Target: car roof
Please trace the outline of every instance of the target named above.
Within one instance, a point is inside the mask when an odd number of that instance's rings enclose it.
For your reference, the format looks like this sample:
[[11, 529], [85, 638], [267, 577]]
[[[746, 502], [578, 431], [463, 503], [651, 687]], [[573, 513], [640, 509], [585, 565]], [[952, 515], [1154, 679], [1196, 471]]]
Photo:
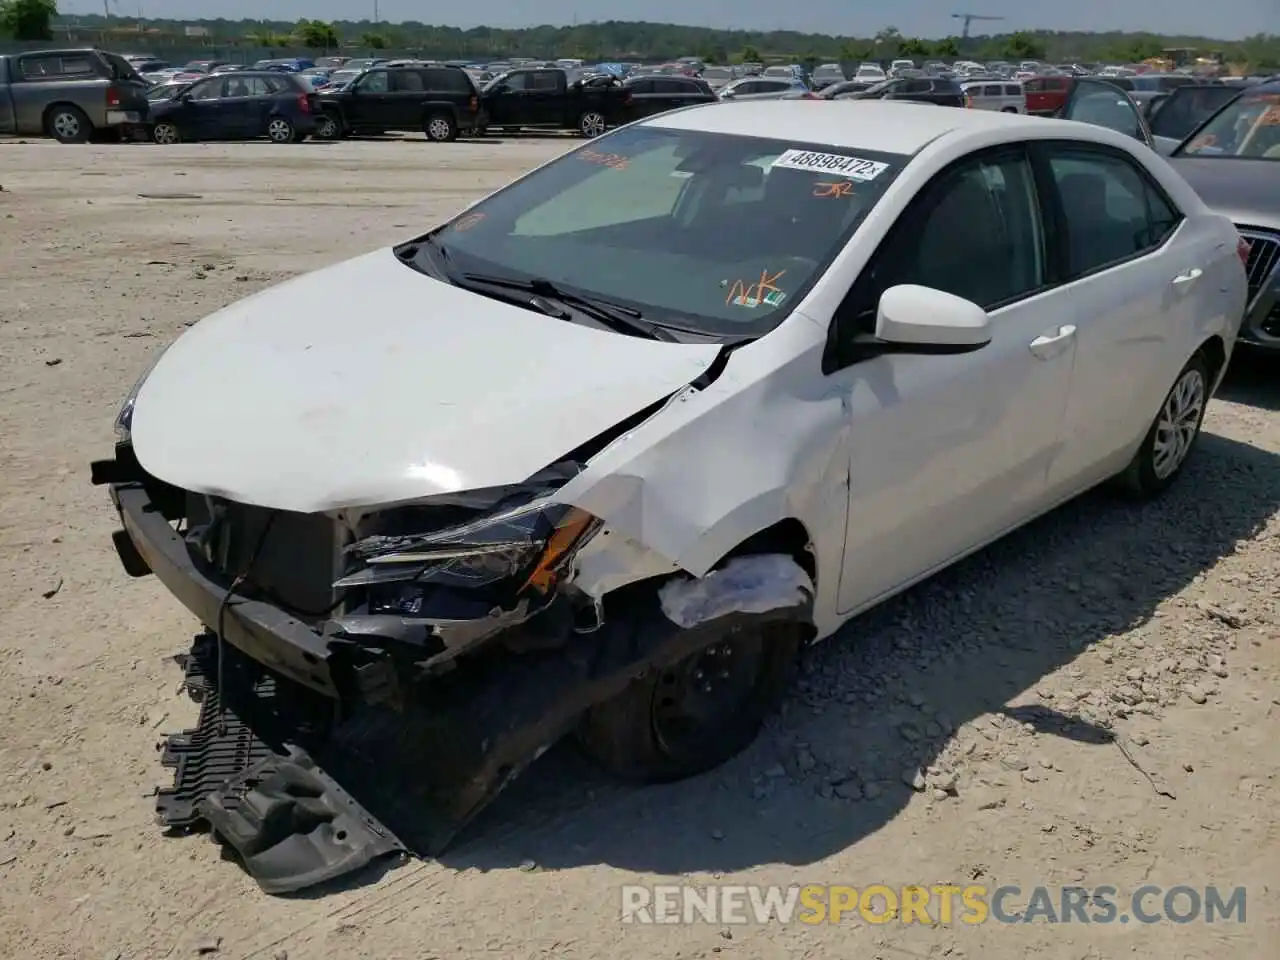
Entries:
[[739, 135], [747, 131], [761, 131], [770, 138], [906, 155], [915, 154], [932, 141], [949, 134], [979, 133], [996, 129], [1027, 129], [1027, 125], [1037, 126], [1042, 137], [1045, 124], [1057, 126], [1062, 136], [1073, 139], [1105, 139], [1092, 133], [1099, 128], [1071, 121], [1023, 116], [1019, 114], [878, 101], [846, 101], [835, 107], [830, 101], [749, 101], [717, 103], [713, 108], [695, 107], [659, 115], [641, 123], [651, 127]]

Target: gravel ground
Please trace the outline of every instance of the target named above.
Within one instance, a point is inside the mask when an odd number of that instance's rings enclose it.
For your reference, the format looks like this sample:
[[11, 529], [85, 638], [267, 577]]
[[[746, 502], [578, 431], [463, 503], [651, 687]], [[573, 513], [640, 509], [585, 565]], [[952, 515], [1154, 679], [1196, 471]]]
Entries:
[[[418, 142], [105, 148], [0, 142], [0, 499], [0, 958], [161, 958], [206, 955], [245, 958], [611, 957], [876, 958], [1273, 958], [1280, 954], [1280, 848], [1276, 818], [1280, 690], [1280, 384], [1275, 360], [1238, 363], [1183, 479], [1161, 502], [1136, 509], [1100, 493], [1087, 496], [871, 614], [811, 655], [780, 716], [742, 758], [699, 780], [643, 791], [609, 782], [566, 749], [552, 751], [487, 812], [443, 863], [411, 863], [315, 898], [269, 899], [206, 838], [163, 839], [152, 822], [157, 737], [195, 721], [169, 656], [184, 649], [196, 625], [154, 581], [126, 579], [108, 544], [114, 520], [105, 494], [87, 484], [87, 461], [109, 452], [111, 416], [147, 357], [204, 314], [270, 283], [406, 237], [565, 147], [560, 139], [434, 147]], [[1246, 923], [889, 925], [637, 926], [618, 922], [621, 884], [682, 879], [697, 883], [1114, 885], [1123, 897], [1142, 884], [1248, 887]]]

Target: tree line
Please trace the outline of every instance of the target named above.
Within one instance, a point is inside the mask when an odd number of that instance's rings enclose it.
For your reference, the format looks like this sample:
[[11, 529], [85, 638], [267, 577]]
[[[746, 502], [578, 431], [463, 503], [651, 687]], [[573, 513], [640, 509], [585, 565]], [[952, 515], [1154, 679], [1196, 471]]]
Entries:
[[308, 19], [295, 22], [211, 19], [191, 21], [58, 15], [55, 0], [0, 0], [0, 34], [19, 40], [58, 40], [120, 43], [131, 32], [143, 46], [190, 45], [185, 27], [203, 27], [210, 45], [270, 48], [305, 47], [321, 51], [348, 47], [409, 51], [423, 57], [489, 60], [518, 56], [541, 58], [570, 57], [592, 60], [665, 60], [692, 55], [714, 63], [791, 60], [850, 61], [899, 57], [922, 57], [1067, 61], [1139, 62], [1172, 47], [1222, 52], [1227, 62], [1247, 64], [1254, 69], [1280, 69], [1280, 34], [1261, 34], [1239, 42], [1151, 33], [1030, 31], [971, 37], [918, 38], [906, 36], [890, 25], [871, 38], [785, 31], [727, 30], [659, 23], [616, 21], [512, 29], [485, 27], [466, 29], [415, 22], [327, 21]]

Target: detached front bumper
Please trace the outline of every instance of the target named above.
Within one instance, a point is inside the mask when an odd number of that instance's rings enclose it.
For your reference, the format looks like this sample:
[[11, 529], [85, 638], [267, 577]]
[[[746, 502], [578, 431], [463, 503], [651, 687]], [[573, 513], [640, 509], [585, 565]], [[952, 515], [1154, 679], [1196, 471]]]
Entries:
[[[109, 493], [120, 515], [127, 541], [118, 534], [112, 539], [127, 570], [134, 559], [127, 555], [131, 546], [169, 591], [204, 624], [255, 661], [300, 684], [332, 698], [340, 696], [332, 674], [328, 642], [321, 632], [270, 604], [238, 595], [230, 595], [226, 587], [205, 575], [193, 561], [181, 536], [174, 530], [142, 481], [109, 483]], [[94, 465], [97, 475], [120, 461], [104, 461]]]

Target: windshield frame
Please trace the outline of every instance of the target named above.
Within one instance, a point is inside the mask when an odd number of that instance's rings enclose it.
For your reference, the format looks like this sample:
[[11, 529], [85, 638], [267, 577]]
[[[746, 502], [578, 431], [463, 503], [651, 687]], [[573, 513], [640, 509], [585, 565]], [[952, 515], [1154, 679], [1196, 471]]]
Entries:
[[1251, 87], [1241, 87], [1238, 94], [1223, 104], [1185, 137], [1170, 154], [1170, 158], [1222, 160], [1265, 161], [1280, 162], [1280, 157], [1244, 156], [1233, 153], [1215, 153], [1187, 152], [1186, 148], [1202, 136], [1204, 131], [1230, 111], [1235, 110], [1245, 103], [1261, 101], [1270, 103], [1272, 109], [1280, 109], [1280, 83], [1268, 82]]
[[[626, 151], [629, 137], [687, 139], [743, 143], [746, 152], [761, 150], [763, 155], [793, 151], [840, 154], [889, 165], [875, 180], [875, 191], [867, 203], [838, 233], [831, 236], [820, 258], [803, 258], [814, 263], [808, 275], [793, 289], [786, 291], [786, 301], [757, 319], [734, 319], [643, 301], [553, 275], [546, 276], [556, 287], [576, 296], [618, 304], [640, 313], [648, 323], [726, 342], [762, 338], [783, 323], [827, 274], [835, 261], [915, 156], [827, 143], [803, 142], [638, 124], [601, 136], [535, 169], [463, 211], [441, 225], [403, 245], [420, 244], [423, 251], [444, 252], [434, 263], [435, 272], [453, 278], [469, 272], [508, 276], [520, 280], [536, 279], [519, 267], [450, 245], [450, 237], [467, 233], [488, 214], [486, 207], [499, 203], [513, 191], [563, 165], [575, 163], [575, 157], [583, 151], [605, 152], [608, 141], [620, 138], [613, 149]], [[584, 177], [543, 196], [528, 207], [530, 211], [586, 181]], [[702, 262], [709, 265], [720, 262], [711, 257]], [[467, 264], [458, 264], [459, 255]]]

